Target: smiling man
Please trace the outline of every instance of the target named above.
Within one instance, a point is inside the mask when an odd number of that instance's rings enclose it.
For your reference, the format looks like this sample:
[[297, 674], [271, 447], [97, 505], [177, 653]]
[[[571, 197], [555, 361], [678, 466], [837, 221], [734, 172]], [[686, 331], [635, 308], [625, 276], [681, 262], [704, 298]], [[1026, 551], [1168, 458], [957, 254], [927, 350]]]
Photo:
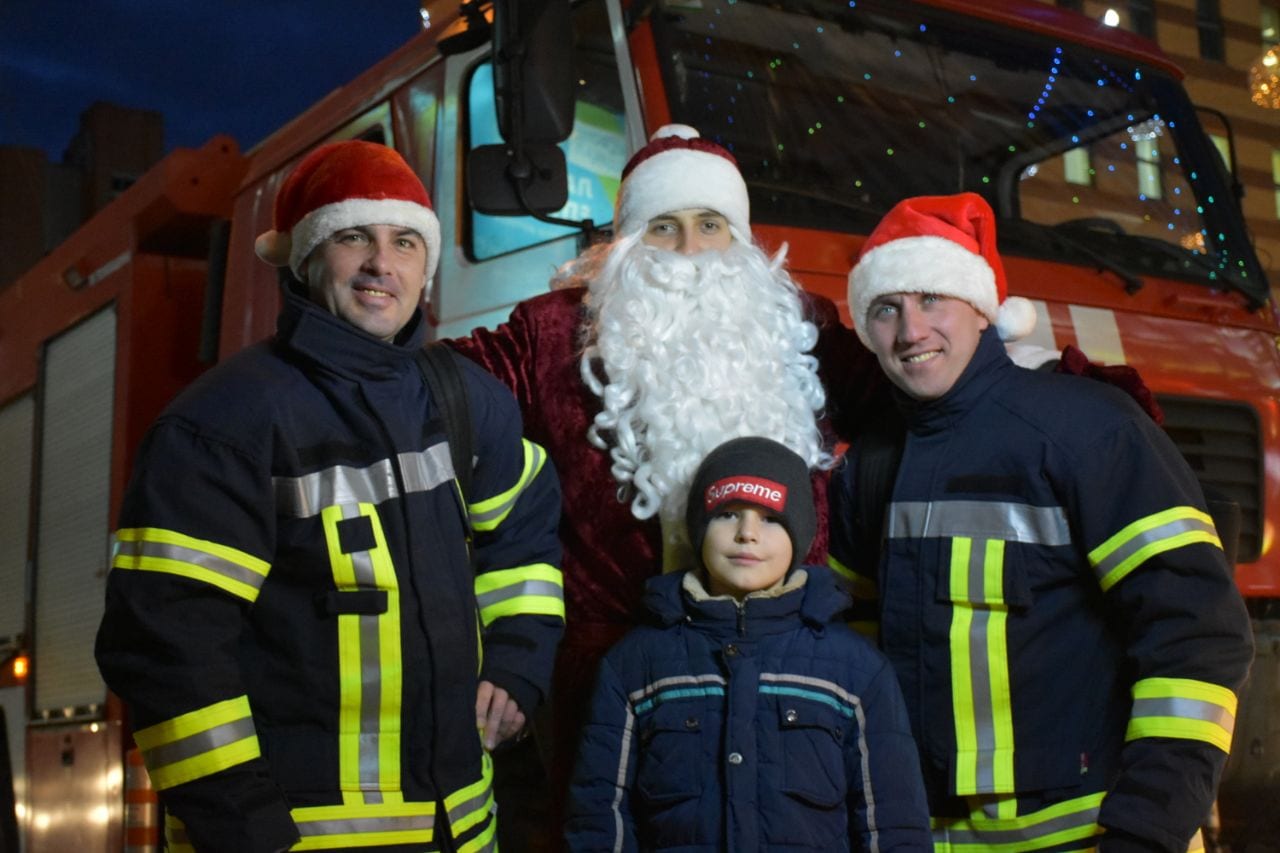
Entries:
[[[849, 302], [856, 329], [896, 388], [901, 419], [896, 477], [884, 448], [859, 443], [832, 480], [831, 561], [860, 575], [866, 592], [876, 590], [880, 643], [899, 676], [918, 746], [939, 851], [1184, 851], [1208, 814], [1230, 744], [1237, 698], [1251, 659], [1250, 625], [1198, 483], [1172, 443], [1126, 394], [1102, 382], [1017, 368], [1001, 343], [1027, 331], [1028, 304], [1007, 294], [992, 210], [981, 197], [962, 195], [906, 199], [890, 211], [868, 239], [850, 276]], [[887, 497], [883, 525], [872, 520]]]
[[96, 655], [107, 684], [130, 705], [136, 738], [168, 816], [166, 830], [173, 848], [203, 851], [350, 850], [424, 851], [492, 850], [495, 833], [489, 750], [518, 731], [546, 694], [564, 613], [557, 535], [561, 493], [543, 448], [522, 439], [520, 414], [509, 391], [469, 361], [457, 360], [473, 431], [469, 494], [458, 487], [441, 406], [417, 366], [427, 327], [420, 307], [439, 258], [439, 227], [423, 184], [398, 154], [382, 145], [355, 141], [324, 145], [306, 156], [279, 188], [273, 229], [256, 246], [261, 258], [285, 269], [277, 335], [212, 369], [169, 406], [146, 435], [123, 506]]

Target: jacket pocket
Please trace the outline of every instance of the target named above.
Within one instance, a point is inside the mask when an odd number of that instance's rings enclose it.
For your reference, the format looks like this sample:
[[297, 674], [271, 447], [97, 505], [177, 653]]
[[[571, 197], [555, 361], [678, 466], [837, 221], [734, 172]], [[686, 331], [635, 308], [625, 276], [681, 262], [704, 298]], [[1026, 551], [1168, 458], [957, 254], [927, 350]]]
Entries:
[[707, 763], [702, 753], [709, 710], [703, 700], [689, 701], [678, 700], [661, 703], [638, 727], [640, 746], [635, 787], [643, 799], [656, 805], [671, 804], [697, 796], [702, 790], [699, 772]]
[[788, 701], [784, 698], [778, 705], [778, 724], [780, 736], [783, 793], [803, 803], [823, 809], [834, 809], [845, 802], [848, 784], [844, 764], [844, 742], [853, 727], [851, 720], [829, 707], [810, 701]]
[[936, 599], [941, 602], [973, 606], [1001, 606], [1013, 610], [1025, 609], [1031, 606], [1032, 598], [1029, 575], [1017, 552], [1018, 543], [1008, 543], [1003, 540], [962, 537], [952, 537], [949, 542], [949, 557], [938, 562], [936, 584]]

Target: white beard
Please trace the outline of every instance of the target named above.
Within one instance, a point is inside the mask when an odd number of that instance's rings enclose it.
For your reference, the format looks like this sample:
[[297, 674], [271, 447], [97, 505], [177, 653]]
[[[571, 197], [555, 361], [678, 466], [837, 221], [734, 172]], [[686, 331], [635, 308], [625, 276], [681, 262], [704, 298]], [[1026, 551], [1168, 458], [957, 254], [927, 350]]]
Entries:
[[633, 486], [632, 513], [643, 520], [659, 513], [665, 522], [682, 522], [690, 482], [705, 454], [729, 439], [748, 435], [774, 438], [799, 454], [812, 467], [827, 467], [832, 463], [816, 421], [825, 400], [814, 357], [808, 354], [817, 340], [816, 327], [804, 319], [797, 287], [783, 269], [783, 251], [771, 260], [754, 244], [735, 241], [728, 250], [688, 257], [647, 247], [637, 237], [619, 239], [601, 265], [598, 253], [591, 261], [599, 270], [589, 283], [586, 341], [581, 363], [582, 378], [604, 404], [587, 433], [591, 443], [611, 453], [613, 475], [620, 484]]

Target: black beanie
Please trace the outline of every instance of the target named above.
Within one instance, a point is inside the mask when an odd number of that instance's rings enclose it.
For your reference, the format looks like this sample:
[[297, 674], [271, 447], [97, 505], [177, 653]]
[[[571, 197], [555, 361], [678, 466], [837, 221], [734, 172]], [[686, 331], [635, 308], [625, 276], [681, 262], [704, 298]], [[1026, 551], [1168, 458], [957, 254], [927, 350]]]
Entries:
[[792, 542], [792, 567], [798, 564], [807, 553], [815, 535], [817, 522], [810, 474], [804, 460], [797, 454], [778, 442], [760, 437], [742, 437], [725, 442], [709, 453], [694, 475], [688, 499], [686, 516], [687, 530], [694, 554], [699, 564], [708, 523], [721, 505], [739, 501], [764, 508], [778, 515]]

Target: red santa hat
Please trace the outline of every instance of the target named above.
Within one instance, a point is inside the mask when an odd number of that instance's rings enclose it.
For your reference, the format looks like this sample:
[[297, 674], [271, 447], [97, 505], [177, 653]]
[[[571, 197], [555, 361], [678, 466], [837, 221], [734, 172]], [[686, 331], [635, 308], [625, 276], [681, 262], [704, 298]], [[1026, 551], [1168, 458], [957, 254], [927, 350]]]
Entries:
[[869, 346], [866, 328], [868, 310], [876, 297], [893, 293], [930, 293], [954, 297], [968, 302], [995, 326], [1002, 341], [1012, 341], [1026, 336], [1035, 328], [1036, 316], [1033, 304], [1022, 297], [1008, 296], [1005, 273], [997, 249], [994, 213], [988, 203], [976, 193], [963, 193], [946, 196], [920, 196], [901, 201], [888, 212], [864, 243], [857, 262], [849, 275], [848, 304], [857, 334]]
[[301, 278], [303, 264], [313, 249], [338, 230], [359, 226], [388, 225], [413, 229], [424, 239], [427, 249], [426, 279], [430, 280], [438, 263], [440, 246], [440, 226], [422, 182], [396, 150], [368, 141], [351, 140], [326, 144], [312, 150], [283, 182], [275, 198], [274, 228], [257, 237], [254, 248], [261, 259], [276, 266], [287, 266]]
[[671, 124], [659, 128], [644, 147], [635, 153], [623, 169], [615, 210], [614, 229], [618, 236], [641, 232], [649, 220], [661, 214], [684, 209], [711, 209], [723, 215], [741, 239], [750, 239], [749, 203], [746, 185], [733, 155], [719, 144], [701, 137], [697, 130], [687, 125]]

